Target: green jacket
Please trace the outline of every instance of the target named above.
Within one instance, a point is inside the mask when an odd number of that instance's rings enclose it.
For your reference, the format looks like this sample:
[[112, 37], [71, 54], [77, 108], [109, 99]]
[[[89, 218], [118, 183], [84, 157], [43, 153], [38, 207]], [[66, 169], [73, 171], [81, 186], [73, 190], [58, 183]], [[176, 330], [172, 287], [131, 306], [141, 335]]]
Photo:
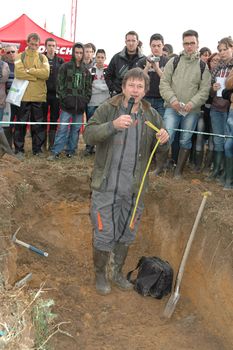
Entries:
[[173, 63], [174, 58], [169, 60], [164, 69], [164, 71], [160, 80], [160, 91], [161, 95], [165, 101], [165, 106], [170, 107], [171, 103], [176, 100], [180, 102], [187, 103], [191, 101], [193, 103], [193, 107], [192, 111], [200, 111], [200, 107], [205, 103], [208, 98], [210, 90], [211, 82], [211, 75], [207, 66], [201, 78], [200, 61], [199, 54], [195, 52], [192, 56], [188, 55], [184, 52], [182, 52], [179, 62], [174, 72], [174, 68]]
[[71, 61], [62, 64], [59, 69], [58, 73], [57, 82], [57, 95], [60, 101], [61, 107], [64, 110], [71, 113], [83, 113], [91, 97], [92, 87], [92, 79], [90, 73], [83, 63], [78, 67], [77, 67], [74, 59], [72, 57]]
[[[113, 137], [117, 132], [113, 125], [113, 120], [119, 116], [119, 109], [122, 103], [123, 95], [121, 94], [108, 100], [98, 107], [94, 114], [88, 122], [84, 132], [84, 140], [86, 144], [96, 145], [96, 150], [95, 161], [92, 178], [92, 189], [99, 191], [104, 191], [106, 187], [105, 186], [111, 164], [113, 148]], [[151, 128], [144, 124], [142, 129], [141, 142], [133, 183], [133, 192], [137, 193], [152, 150], [156, 142], [155, 133]], [[159, 128], [163, 127], [162, 117], [155, 111], [147, 101], [142, 100], [141, 105], [143, 112], [143, 118], [149, 121]], [[163, 153], [167, 151], [169, 147], [169, 143], [159, 146], [156, 152]]]

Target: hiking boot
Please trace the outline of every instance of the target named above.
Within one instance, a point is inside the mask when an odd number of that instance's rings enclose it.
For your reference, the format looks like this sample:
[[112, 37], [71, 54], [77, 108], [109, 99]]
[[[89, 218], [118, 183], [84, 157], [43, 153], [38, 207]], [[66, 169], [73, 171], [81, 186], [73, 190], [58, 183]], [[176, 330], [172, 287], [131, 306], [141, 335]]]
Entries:
[[24, 152], [17, 152], [15, 155], [17, 159], [22, 160], [26, 159], [25, 158], [25, 156]]

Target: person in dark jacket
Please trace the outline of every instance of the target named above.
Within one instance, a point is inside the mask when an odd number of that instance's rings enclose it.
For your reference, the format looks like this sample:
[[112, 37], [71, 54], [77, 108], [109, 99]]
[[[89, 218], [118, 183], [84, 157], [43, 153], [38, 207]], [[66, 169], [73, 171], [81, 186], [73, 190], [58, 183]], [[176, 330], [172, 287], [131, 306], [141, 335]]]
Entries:
[[[64, 62], [64, 58], [57, 56], [56, 52], [57, 44], [54, 38], [47, 38], [45, 41], [45, 45], [46, 51], [45, 55], [47, 56], [50, 68], [50, 74], [48, 80], [46, 81], [47, 89], [47, 98], [45, 103], [43, 103], [43, 108], [44, 122], [48, 122], [48, 109], [50, 109], [50, 122], [57, 122], [59, 115], [60, 108], [59, 104], [59, 100], [56, 95], [56, 87], [58, 71], [60, 67]], [[46, 147], [48, 142], [48, 148], [51, 149], [54, 143], [57, 126], [56, 124], [51, 124], [48, 128], [45, 124], [45, 145]], [[48, 136], [47, 134], [48, 131]]]
[[125, 45], [126, 45], [122, 51], [115, 54], [112, 58], [107, 68], [106, 73], [105, 79], [108, 86], [111, 97], [122, 92], [122, 81], [124, 76], [128, 70], [137, 67], [138, 61], [143, 57], [145, 57], [141, 52], [139, 45], [139, 39], [138, 34], [134, 31], [129, 31], [125, 36]]
[[60, 101], [61, 108], [60, 123], [69, 123], [70, 119], [73, 119], [70, 127], [67, 125], [61, 124], [57, 130], [53, 147], [51, 150], [53, 154], [46, 159], [50, 160], [58, 159], [61, 152], [65, 149], [66, 155], [69, 159], [75, 154], [77, 147], [79, 137], [79, 133], [82, 123], [82, 116], [91, 97], [92, 85], [92, 80], [90, 72], [85, 66], [83, 61], [84, 49], [83, 44], [79, 43], [75, 43], [72, 49], [72, 57], [71, 61], [63, 64], [59, 69], [57, 83], [57, 94]]
[[[122, 88], [123, 93], [113, 97], [99, 106], [85, 128], [84, 135], [84, 141], [88, 144], [96, 145], [96, 152], [94, 170], [92, 176], [92, 196], [91, 217], [94, 228], [93, 247], [94, 264], [96, 276], [96, 288], [97, 292], [104, 295], [111, 292], [111, 288], [106, 271], [111, 252], [114, 254], [113, 261], [113, 267], [112, 282], [118, 287], [127, 291], [133, 287], [123, 275], [122, 268], [128, 253], [129, 246], [134, 241], [143, 209], [143, 193], [138, 203], [133, 227], [129, 227], [138, 192], [152, 149], [156, 142], [156, 138], [160, 140], [159, 153], [166, 152], [169, 146], [167, 142], [169, 137], [167, 132], [163, 127], [162, 119], [146, 100], [142, 100], [149, 86], [149, 76], [140, 68], [133, 68], [126, 73], [123, 79]], [[155, 132], [144, 123], [148, 120], [160, 129], [155, 138]], [[129, 106], [129, 100], [132, 96], [134, 100], [131, 112]]]

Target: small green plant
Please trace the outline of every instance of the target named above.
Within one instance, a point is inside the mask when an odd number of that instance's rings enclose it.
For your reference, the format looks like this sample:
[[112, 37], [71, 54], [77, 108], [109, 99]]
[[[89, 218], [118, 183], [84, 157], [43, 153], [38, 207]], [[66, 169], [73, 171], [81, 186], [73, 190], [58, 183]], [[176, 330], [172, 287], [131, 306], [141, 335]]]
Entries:
[[54, 302], [52, 299], [46, 300], [39, 299], [37, 302], [34, 306], [32, 312], [32, 316], [35, 332], [35, 348], [37, 349], [44, 350], [48, 350], [50, 349], [48, 344], [42, 345], [49, 336], [50, 328], [50, 326], [52, 322], [56, 316], [56, 314], [52, 313], [51, 308], [54, 304]]

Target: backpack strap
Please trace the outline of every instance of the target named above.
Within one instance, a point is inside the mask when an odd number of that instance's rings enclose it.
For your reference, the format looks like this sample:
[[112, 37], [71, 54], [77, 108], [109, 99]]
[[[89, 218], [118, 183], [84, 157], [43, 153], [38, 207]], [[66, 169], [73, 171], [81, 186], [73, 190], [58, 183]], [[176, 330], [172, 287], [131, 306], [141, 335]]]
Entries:
[[[181, 57], [181, 55], [177, 56], [175, 56], [173, 62], [173, 75], [175, 71], [175, 70], [177, 67]], [[201, 81], [202, 79], [202, 77], [206, 67], [206, 63], [200, 59], [199, 61], [200, 65], [201, 77]]]
[[145, 256], [142, 256], [138, 262], [138, 263], [135, 269], [132, 270], [128, 272], [126, 278], [127, 276], [127, 279], [130, 283], [135, 284], [135, 280], [137, 279], [133, 280], [131, 278], [132, 273], [138, 269], [146, 258]]
[[200, 67], [201, 75], [201, 79], [202, 81], [202, 77], [206, 67], [206, 63], [200, 59]]
[[181, 55], [177, 55], [179, 56], [175, 56], [173, 62], [173, 75], [175, 71], [180, 60]]

